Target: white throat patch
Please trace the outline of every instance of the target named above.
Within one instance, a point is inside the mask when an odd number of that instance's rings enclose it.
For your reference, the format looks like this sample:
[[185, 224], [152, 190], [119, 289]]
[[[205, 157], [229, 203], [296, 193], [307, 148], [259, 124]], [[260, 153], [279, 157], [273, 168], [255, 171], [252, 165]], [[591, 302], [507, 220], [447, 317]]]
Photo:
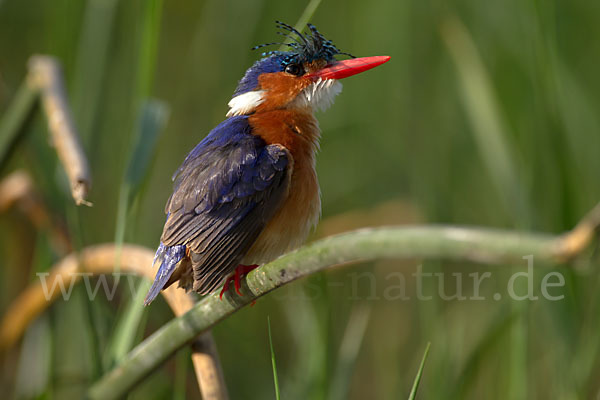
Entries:
[[248, 114], [253, 111], [259, 105], [264, 101], [263, 96], [264, 90], [258, 90], [256, 91], [250, 91], [237, 96], [231, 99], [228, 104], [230, 108], [226, 115], [228, 117]]
[[332, 79], [327, 79], [325, 80], [319, 79], [304, 89], [294, 100], [291, 105], [300, 108], [310, 107], [315, 110], [319, 110], [323, 111], [332, 105], [335, 97], [342, 91], [342, 85], [338, 80]]

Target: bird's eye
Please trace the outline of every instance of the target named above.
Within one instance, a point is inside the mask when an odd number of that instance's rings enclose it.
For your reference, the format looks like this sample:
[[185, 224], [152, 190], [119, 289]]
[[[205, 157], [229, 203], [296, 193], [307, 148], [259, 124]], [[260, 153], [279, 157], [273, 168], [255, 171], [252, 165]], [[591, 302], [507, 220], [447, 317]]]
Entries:
[[304, 68], [299, 64], [290, 64], [285, 67], [285, 72], [296, 76], [300, 76], [304, 74]]

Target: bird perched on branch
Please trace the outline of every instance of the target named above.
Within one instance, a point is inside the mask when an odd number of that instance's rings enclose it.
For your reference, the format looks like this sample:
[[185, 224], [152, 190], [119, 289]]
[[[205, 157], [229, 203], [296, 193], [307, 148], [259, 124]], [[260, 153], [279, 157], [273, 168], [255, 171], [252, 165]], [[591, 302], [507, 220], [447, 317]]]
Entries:
[[[236, 291], [240, 294], [240, 277], [259, 265], [270, 261], [302, 244], [320, 216], [320, 191], [315, 170], [315, 155], [319, 145], [320, 131], [313, 111], [327, 108], [342, 88], [340, 80], [387, 62], [390, 57], [384, 56], [357, 58], [342, 52], [312, 25], [308, 24], [309, 33], [303, 34], [285, 23], [276, 22], [281, 34], [291, 39], [291, 43], [269, 43], [254, 47], [259, 48], [271, 45], [284, 45], [288, 51], [269, 51], [246, 72], [233, 93], [226, 119], [216, 127], [189, 153], [174, 176], [174, 190], [165, 207], [167, 217], [154, 262], [160, 264], [155, 280], [145, 299], [146, 305], [153, 301], [160, 291], [178, 280], [181, 287], [203, 294], [211, 293], [224, 284], [221, 297], [233, 279]], [[351, 58], [339, 61], [335, 57], [345, 55]]]

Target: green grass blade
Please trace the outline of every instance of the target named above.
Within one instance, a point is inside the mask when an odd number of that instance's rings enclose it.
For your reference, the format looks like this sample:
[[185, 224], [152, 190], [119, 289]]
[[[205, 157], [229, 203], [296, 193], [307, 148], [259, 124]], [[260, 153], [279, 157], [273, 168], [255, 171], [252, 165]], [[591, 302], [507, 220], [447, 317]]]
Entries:
[[338, 357], [337, 365], [331, 386], [331, 399], [345, 399], [349, 396], [347, 394], [351, 381], [355, 363], [365, 334], [371, 312], [371, 308], [367, 306], [359, 306], [354, 309], [351, 314], [343, 337]]
[[14, 383], [16, 398], [23, 399], [43, 398], [44, 392], [48, 392], [48, 386], [50, 378], [52, 374], [52, 333], [50, 321], [48, 315], [42, 315], [33, 322], [25, 333], [20, 351], [18, 363], [16, 366], [17, 371], [16, 378]]
[[328, 381], [327, 365], [329, 365], [328, 347], [329, 325], [319, 322], [326, 319], [330, 308], [328, 299], [311, 299], [306, 287], [323, 284], [320, 280], [314, 279], [308, 279], [304, 285], [299, 285], [293, 288], [292, 294], [297, 301], [290, 302], [282, 301], [280, 305], [283, 310], [288, 329], [291, 334], [291, 345], [295, 352], [295, 360], [283, 381], [287, 393], [294, 398], [309, 398], [322, 399], [327, 397]]
[[277, 400], [280, 400], [280, 395], [278, 377], [276, 363], [275, 355], [273, 346], [271, 329], [270, 318], [269, 316], [268, 319], [268, 333], [272, 365], [275, 391], [275, 395]]
[[[135, 292], [130, 300], [126, 305], [116, 326], [112, 342], [108, 352], [110, 359], [106, 361], [105, 365], [113, 365], [121, 361], [126, 354], [131, 350], [137, 333], [142, 325], [145, 309], [142, 304], [145, 296], [151, 285], [149, 281], [142, 278], [136, 288]], [[122, 282], [123, 286], [128, 286], [127, 282]], [[124, 280], [127, 279], [123, 277], [120, 279]]]
[[[302, 14], [295, 25], [295, 29], [301, 32], [305, 27], [308, 22], [309, 22], [319, 6], [322, 0], [311, 0], [307, 5]], [[285, 50], [288, 47], [283, 45], [278, 49], [281, 51]], [[290, 43], [292, 39], [286, 38], [283, 43]]]
[[185, 351], [181, 351], [176, 354], [175, 361], [176, 364], [175, 369], [175, 373], [173, 389], [173, 400], [186, 400], [186, 387], [187, 373], [190, 356], [189, 352]]
[[141, 113], [134, 145], [132, 155], [129, 161], [124, 180], [120, 190], [117, 214], [115, 241], [118, 244], [122, 244], [125, 236], [126, 224], [129, 208], [142, 183], [144, 178], [147, 174], [151, 160], [154, 154], [158, 139], [160, 133], [164, 128], [168, 119], [169, 111], [168, 106], [164, 103], [158, 100], [149, 100], [142, 105]]
[[518, 314], [514, 312], [507, 313], [502, 311], [494, 318], [494, 322], [486, 332], [467, 359], [455, 382], [455, 394], [449, 398], [468, 398], [468, 389], [470, 389], [477, 377], [477, 373], [481, 370], [485, 359], [489, 356], [495, 346], [497, 346], [500, 340], [505, 337], [517, 320]]
[[5, 114], [0, 122], [0, 165], [4, 162], [11, 145], [17, 137], [20, 130], [31, 111], [37, 97], [38, 92], [24, 81], [18, 91]]
[[110, 47], [110, 41], [113, 30], [113, 24], [117, 10], [118, 0], [91, 0], [86, 3], [84, 14], [82, 18], [82, 29], [79, 42], [77, 47], [76, 66], [72, 83], [72, 105], [76, 122], [83, 141], [87, 146], [95, 128], [96, 119], [100, 118], [101, 95], [105, 86]]
[[301, 16], [295, 26], [298, 31], [301, 31], [312, 18], [312, 17], [321, 3], [321, 0], [311, 0], [307, 5]]
[[461, 21], [456, 18], [448, 18], [442, 26], [442, 37], [456, 67], [459, 79], [462, 102], [469, 121], [472, 127], [471, 131], [479, 152], [508, 215], [520, 226], [527, 226], [531, 216], [528, 209], [525, 190], [521, 185], [517, 174], [516, 158], [510, 145], [507, 124], [502, 115], [491, 80], [473, 40], [470, 34]]
[[144, 99], [149, 97], [153, 83], [156, 64], [160, 29], [162, 14], [162, 0], [149, 0], [144, 3], [143, 16], [144, 22], [141, 34], [142, 41], [140, 45], [139, 64], [137, 87], [138, 99]]
[[[142, 108], [137, 137], [121, 190], [119, 198], [117, 226], [115, 242], [120, 245], [124, 241], [128, 211], [149, 169], [150, 162], [155, 151], [158, 140], [159, 134], [163, 129], [168, 118], [168, 107], [163, 103], [157, 100], [146, 101]], [[133, 341], [138, 330], [144, 313], [143, 299], [150, 285], [144, 278], [138, 285], [134, 296], [121, 314], [109, 352], [109, 365], [123, 358], [132, 347]]]
[[414, 400], [416, 397], [417, 391], [420, 384], [421, 379], [424, 368], [425, 363], [428, 356], [429, 351], [431, 343], [429, 342], [428, 342], [420, 364], [419, 369], [416, 376], [415, 377], [411, 391], [409, 395], [408, 400]]
[[125, 177], [125, 184], [131, 188], [129, 195], [127, 207], [129, 207], [133, 198], [138, 192], [141, 185], [148, 172], [151, 161], [155, 151], [159, 136], [166, 125], [170, 113], [169, 108], [164, 102], [154, 99], [149, 99], [142, 106], [137, 138], [134, 147], [133, 153], [128, 166]]

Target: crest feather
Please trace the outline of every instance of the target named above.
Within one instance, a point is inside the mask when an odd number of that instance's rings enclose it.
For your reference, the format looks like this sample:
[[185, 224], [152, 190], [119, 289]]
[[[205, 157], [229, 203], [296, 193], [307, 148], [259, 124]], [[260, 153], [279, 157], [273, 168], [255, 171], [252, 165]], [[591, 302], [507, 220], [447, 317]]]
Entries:
[[276, 21], [276, 27], [282, 30], [277, 33], [292, 41], [290, 42], [274, 42], [258, 45], [252, 48], [254, 50], [273, 45], [280, 45], [288, 47], [291, 50], [287, 51], [274, 50], [262, 53], [265, 57], [273, 55], [283, 56], [282, 67], [283, 68], [292, 63], [300, 63], [311, 62], [319, 59], [323, 59], [329, 62], [334, 60], [336, 55], [346, 55], [352, 58], [356, 58], [352, 55], [341, 51], [335, 46], [331, 40], [327, 39], [319, 32], [315, 26], [311, 24], [306, 24], [310, 32], [303, 34], [292, 26], [280, 21]]

